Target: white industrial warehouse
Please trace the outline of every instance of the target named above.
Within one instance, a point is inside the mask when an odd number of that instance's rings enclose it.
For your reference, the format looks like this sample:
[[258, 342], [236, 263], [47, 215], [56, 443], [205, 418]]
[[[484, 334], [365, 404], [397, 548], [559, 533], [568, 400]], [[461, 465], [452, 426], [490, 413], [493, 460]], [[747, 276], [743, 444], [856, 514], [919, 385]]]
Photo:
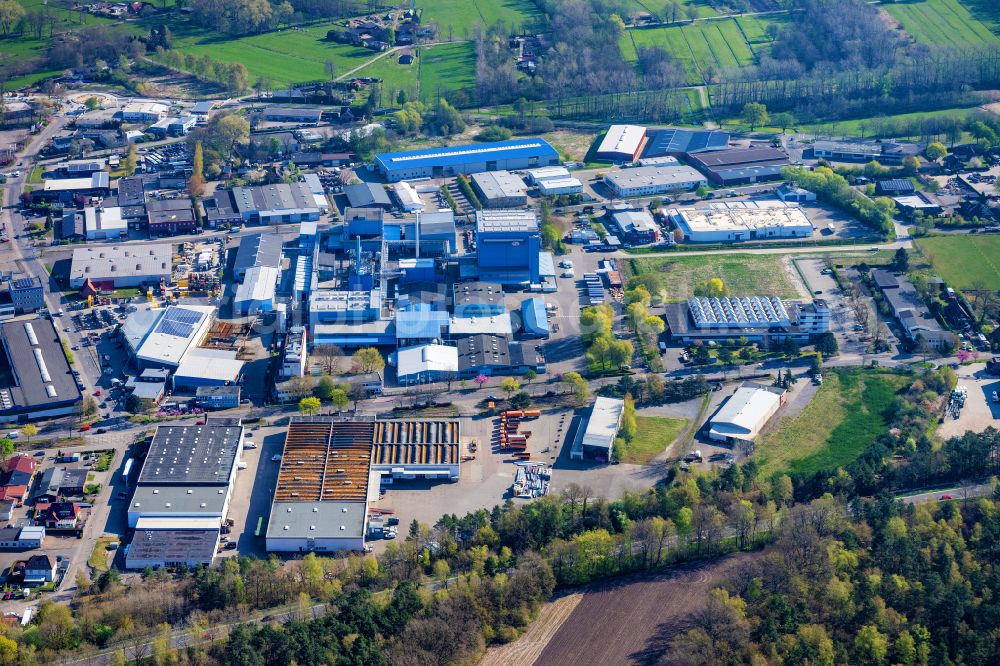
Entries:
[[733, 242], [777, 238], [808, 238], [814, 233], [814, 227], [803, 209], [793, 204], [786, 204], [780, 201], [764, 202], [742, 202], [697, 208], [673, 208], [668, 211], [669, 220], [684, 234], [686, 242]]
[[614, 441], [619, 429], [624, 412], [624, 401], [619, 399], [598, 396], [593, 407], [585, 429], [579, 430], [571, 449], [570, 459], [583, 459], [586, 454], [599, 459], [610, 460], [613, 451]]
[[692, 167], [680, 165], [669, 165], [632, 168], [613, 171], [604, 175], [604, 182], [617, 197], [629, 197], [660, 194], [677, 191], [691, 190], [708, 185], [707, 178]]
[[645, 127], [632, 125], [611, 125], [598, 148], [597, 158], [617, 162], [629, 162], [638, 159], [646, 145], [647, 136]]
[[185, 426], [160, 426], [153, 438], [128, 508], [128, 526], [136, 531], [126, 553], [126, 567], [130, 569], [187, 565], [211, 564], [217, 551], [222, 524], [227, 515], [243, 442], [243, 428], [237, 419], [235, 426], [227, 419], [225, 423], [209, 418], [205, 425]]
[[341, 550], [364, 551], [368, 525], [368, 503], [378, 496], [381, 478], [386, 477], [384, 482], [417, 478], [457, 481], [460, 473], [460, 427], [456, 420], [340, 420], [328, 418], [294, 419], [288, 428], [266, 534], [267, 552], [327, 552]]
[[731, 442], [752, 442], [771, 418], [776, 414], [785, 398], [785, 389], [749, 382], [739, 388], [726, 402], [708, 424], [708, 435], [712, 440]]

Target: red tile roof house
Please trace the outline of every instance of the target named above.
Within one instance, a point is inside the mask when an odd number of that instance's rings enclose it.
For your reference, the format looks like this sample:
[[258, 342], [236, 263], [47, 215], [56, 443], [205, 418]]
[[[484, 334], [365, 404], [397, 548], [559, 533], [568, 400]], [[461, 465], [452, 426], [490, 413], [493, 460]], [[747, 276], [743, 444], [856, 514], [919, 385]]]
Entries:
[[4, 470], [0, 477], [0, 501], [5, 500], [13, 501], [18, 506], [22, 505], [27, 495], [36, 466], [36, 461], [28, 456], [18, 455], [9, 458], [4, 466]]
[[36, 507], [36, 514], [35, 523], [49, 529], [66, 530], [81, 528], [83, 524], [81, 516], [81, 510], [78, 504], [66, 502], [56, 502], [54, 503], [39, 503]]

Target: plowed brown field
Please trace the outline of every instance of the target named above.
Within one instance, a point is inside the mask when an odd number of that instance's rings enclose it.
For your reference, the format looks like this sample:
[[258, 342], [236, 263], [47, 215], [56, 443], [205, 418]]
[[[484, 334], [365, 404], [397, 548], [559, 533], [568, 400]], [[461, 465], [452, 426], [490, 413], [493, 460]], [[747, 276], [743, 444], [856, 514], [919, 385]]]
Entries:
[[675, 567], [663, 573], [625, 578], [589, 587], [576, 594], [564, 596], [543, 607], [538, 619], [521, 638], [509, 645], [489, 650], [481, 665], [541, 666], [630, 665], [645, 666], [656, 664], [674, 637], [689, 628], [688, 616], [706, 603], [709, 591], [720, 581], [730, 576], [753, 558], [753, 554], [739, 554], [719, 560]]

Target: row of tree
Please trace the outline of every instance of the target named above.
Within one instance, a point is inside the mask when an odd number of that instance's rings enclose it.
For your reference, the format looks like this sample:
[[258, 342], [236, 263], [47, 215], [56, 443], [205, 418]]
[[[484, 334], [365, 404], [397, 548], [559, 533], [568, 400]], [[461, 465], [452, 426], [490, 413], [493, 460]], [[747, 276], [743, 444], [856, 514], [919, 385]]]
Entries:
[[186, 72], [192, 75], [200, 81], [216, 83], [224, 87], [228, 92], [241, 93], [249, 89], [251, 82], [249, 73], [244, 63], [227, 63], [214, 60], [209, 55], [196, 55], [157, 47], [156, 52], [156, 60], [168, 67]]

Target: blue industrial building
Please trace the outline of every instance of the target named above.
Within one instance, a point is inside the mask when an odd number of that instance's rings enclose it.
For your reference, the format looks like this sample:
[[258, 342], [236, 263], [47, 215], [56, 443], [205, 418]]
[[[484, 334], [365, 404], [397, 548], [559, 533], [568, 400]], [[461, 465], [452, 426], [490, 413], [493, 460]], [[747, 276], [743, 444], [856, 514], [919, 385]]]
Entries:
[[406, 179], [431, 177], [435, 178], [490, 171], [537, 168], [559, 164], [559, 154], [549, 143], [540, 138], [527, 138], [507, 141], [378, 154], [375, 161], [376, 167], [388, 181], [394, 182]]
[[414, 258], [400, 259], [398, 263], [399, 269], [403, 272], [402, 279], [402, 283], [425, 282], [439, 282], [435, 259], [422, 257]]
[[396, 313], [396, 334], [397, 346], [402, 347], [443, 340], [448, 330], [450, 315], [446, 312], [424, 308], [416, 310], [401, 311]]
[[347, 207], [344, 213], [344, 222], [346, 229], [345, 240], [352, 240], [359, 237], [363, 239], [374, 238], [379, 238], [383, 235], [384, 215], [385, 211], [379, 208], [359, 208]]
[[540, 282], [540, 261], [541, 241], [538, 222], [535, 213], [529, 210], [481, 210], [476, 212], [476, 227], [477, 255], [480, 280], [496, 282], [505, 285], [514, 284], [519, 285], [536, 284]]
[[550, 332], [547, 313], [544, 301], [539, 298], [529, 298], [522, 302], [521, 313], [524, 336], [535, 338], [544, 338], [548, 337]]

